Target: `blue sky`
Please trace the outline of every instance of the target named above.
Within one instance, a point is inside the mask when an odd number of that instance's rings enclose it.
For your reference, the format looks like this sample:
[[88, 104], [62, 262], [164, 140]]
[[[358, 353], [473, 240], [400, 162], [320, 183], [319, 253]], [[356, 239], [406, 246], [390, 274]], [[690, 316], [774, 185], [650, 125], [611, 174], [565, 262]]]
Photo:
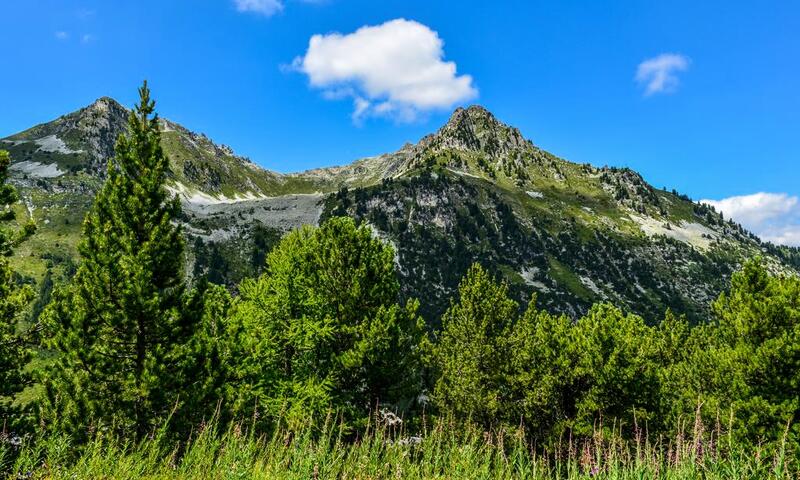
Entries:
[[545, 2], [300, 0], [24, 1], [3, 1], [3, 73], [0, 77], [0, 137], [77, 109], [106, 94], [130, 106], [143, 77], [150, 81], [161, 115], [228, 145], [267, 168], [285, 172], [349, 162], [357, 158], [393, 150], [438, 128], [456, 105], [480, 103], [542, 147], [572, 161], [633, 167], [655, 186], [675, 188], [697, 199], [710, 199], [766, 238], [800, 245], [800, 92], [800, 2], [688, 1]]

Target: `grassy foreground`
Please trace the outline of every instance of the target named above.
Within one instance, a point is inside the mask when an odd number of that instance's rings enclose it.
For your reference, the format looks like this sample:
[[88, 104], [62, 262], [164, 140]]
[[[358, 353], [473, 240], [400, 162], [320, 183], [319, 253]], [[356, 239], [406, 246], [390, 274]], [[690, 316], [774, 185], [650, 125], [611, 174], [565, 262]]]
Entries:
[[426, 479], [496, 478], [501, 479], [599, 478], [608, 479], [800, 479], [797, 458], [780, 446], [770, 449], [747, 449], [737, 446], [721, 432], [695, 432], [653, 442], [645, 438], [634, 441], [610, 440], [599, 435], [580, 442], [564, 441], [554, 449], [555, 454], [540, 454], [517, 433], [493, 434], [476, 430], [459, 428], [441, 422], [417, 436], [403, 434], [401, 429], [385, 427], [369, 432], [359, 439], [344, 441], [338, 428], [327, 428], [321, 433], [292, 434], [284, 429], [269, 437], [255, 437], [245, 433], [239, 424], [222, 433], [211, 427], [203, 428], [185, 442], [165, 442], [158, 433], [151, 439], [134, 446], [99, 437], [77, 453], [64, 437], [53, 437], [36, 442], [26, 441], [15, 447], [8, 441], [0, 445], [0, 470], [7, 478], [56, 479], [140, 479], [325, 479], [329, 478], [366, 479], [393, 478]]

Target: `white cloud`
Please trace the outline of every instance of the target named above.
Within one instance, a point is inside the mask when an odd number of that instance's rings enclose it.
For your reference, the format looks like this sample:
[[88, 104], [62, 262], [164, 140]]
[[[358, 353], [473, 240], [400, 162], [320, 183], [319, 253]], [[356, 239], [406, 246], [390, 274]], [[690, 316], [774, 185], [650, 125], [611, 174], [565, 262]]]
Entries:
[[306, 54], [293, 60], [292, 68], [308, 75], [311, 86], [322, 89], [326, 99], [351, 98], [354, 103], [353, 118], [357, 121], [367, 116], [387, 116], [403, 121], [411, 121], [421, 113], [432, 110], [450, 108], [456, 104], [476, 97], [478, 93], [470, 75], [458, 75], [455, 62], [444, 60], [443, 42], [436, 32], [420, 23], [403, 19], [395, 19], [377, 26], [365, 26], [350, 34], [331, 33], [312, 35]]
[[89, 9], [84, 9], [77, 10], [76, 15], [77, 17], [82, 20], [86, 20], [91, 18], [95, 16], [96, 12], [95, 10]]
[[703, 200], [699, 201], [713, 206], [727, 217], [733, 219], [755, 233], [764, 240], [779, 244], [800, 246], [800, 200], [797, 196], [793, 196], [783, 193], [770, 193], [760, 192], [754, 194], [730, 197], [720, 200]]
[[646, 60], [639, 64], [637, 70], [635, 80], [645, 87], [645, 96], [649, 96], [657, 93], [670, 93], [674, 92], [679, 84], [678, 72], [686, 71], [690, 63], [690, 59], [684, 55], [671, 53], [666, 53]]
[[245, 12], [254, 13], [266, 16], [271, 16], [283, 10], [283, 3], [279, 0], [233, 0], [238, 12]]
[[771, 242], [777, 244], [800, 247], [800, 225], [790, 225], [782, 228], [778, 228], [764, 234], [760, 237], [763, 239]]
[[93, 41], [95, 37], [93, 35], [89, 34], [83, 34], [80, 40], [82, 44], [87, 44]]
[[55, 35], [55, 38], [61, 41], [68, 40], [69, 38], [69, 33], [64, 31], [56, 31], [54, 35]]

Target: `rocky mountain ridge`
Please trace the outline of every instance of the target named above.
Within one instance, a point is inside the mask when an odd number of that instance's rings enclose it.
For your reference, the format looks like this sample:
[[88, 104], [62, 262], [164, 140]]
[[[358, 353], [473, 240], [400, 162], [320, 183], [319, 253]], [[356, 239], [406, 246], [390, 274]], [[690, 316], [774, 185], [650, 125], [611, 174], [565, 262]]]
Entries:
[[[183, 221], [190, 248], [186, 273], [234, 286], [242, 277], [259, 273], [265, 254], [284, 232], [303, 224], [314, 224], [332, 215], [348, 215], [370, 224], [377, 235], [395, 245], [404, 296], [421, 298], [427, 318], [437, 319], [469, 264], [477, 260], [508, 281], [517, 299], [525, 303], [536, 293], [539, 303], [554, 311], [578, 316], [596, 301], [611, 301], [655, 321], [667, 307], [701, 320], [711, 300], [726, 287], [729, 275], [744, 259], [757, 254], [764, 256], [775, 271], [795, 272], [800, 265], [798, 251], [765, 244], [739, 226], [724, 219], [710, 207], [694, 203], [683, 195], [653, 188], [636, 171], [568, 162], [537, 147], [515, 128], [502, 123], [483, 107], [458, 108], [442, 128], [395, 152], [358, 160], [348, 165], [288, 174], [267, 171], [225, 146], [162, 118], [162, 145], [171, 165], [170, 189], [183, 198]], [[80, 222], [101, 182], [117, 136], [125, 130], [128, 110], [106, 96], [80, 110], [1, 140], [0, 147], [11, 151], [13, 179], [22, 193], [21, 218], [32, 216], [41, 229], [14, 259], [20, 269], [34, 281], [49, 275], [66, 275], [74, 266]]]

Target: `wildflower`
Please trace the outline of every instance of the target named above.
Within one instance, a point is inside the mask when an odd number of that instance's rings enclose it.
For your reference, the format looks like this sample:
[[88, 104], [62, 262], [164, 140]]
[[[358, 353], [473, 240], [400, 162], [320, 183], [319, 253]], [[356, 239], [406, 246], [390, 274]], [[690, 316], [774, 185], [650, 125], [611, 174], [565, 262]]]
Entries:
[[380, 412], [381, 417], [381, 421], [386, 425], [391, 427], [402, 424], [403, 420], [398, 416], [394, 413], [383, 408]]
[[422, 443], [422, 437], [420, 436], [409, 436], [411, 437], [406, 437], [399, 440], [398, 444], [405, 446], [414, 446], [418, 445]]

